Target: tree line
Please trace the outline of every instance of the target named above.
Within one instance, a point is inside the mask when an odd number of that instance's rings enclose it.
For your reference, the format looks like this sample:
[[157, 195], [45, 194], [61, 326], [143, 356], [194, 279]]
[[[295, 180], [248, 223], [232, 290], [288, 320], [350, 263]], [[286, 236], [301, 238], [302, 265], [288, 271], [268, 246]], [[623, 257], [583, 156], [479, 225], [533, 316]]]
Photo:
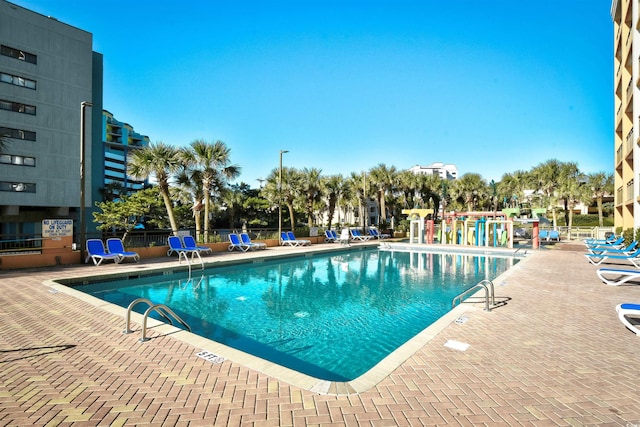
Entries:
[[284, 209], [283, 224], [292, 229], [299, 225], [298, 217], [308, 226], [339, 226], [356, 217], [365, 224], [369, 199], [377, 203], [379, 215], [376, 226], [386, 230], [392, 216], [397, 220], [403, 218], [401, 210], [411, 208], [431, 208], [437, 213], [444, 202], [447, 211], [495, 211], [527, 201], [534, 207], [546, 207], [556, 226], [559, 212], [565, 212], [567, 225], [571, 226], [573, 208], [580, 203], [590, 204], [596, 199], [601, 226], [603, 215], [603, 196], [613, 193], [613, 175], [605, 172], [583, 174], [576, 163], [551, 159], [525, 171], [520, 170], [504, 174], [499, 182], [488, 182], [478, 173], [466, 173], [455, 180], [446, 180], [437, 175], [421, 175], [381, 163], [364, 172], [351, 172], [347, 175], [323, 175], [321, 169], [285, 167], [273, 169], [260, 188], [255, 189], [244, 183], [234, 184], [241, 171], [240, 166], [231, 163], [230, 148], [222, 141], [195, 140], [188, 146], [180, 148], [160, 142], [133, 151], [128, 163], [128, 172], [131, 177], [142, 180], [153, 178], [155, 182], [151, 188], [129, 195], [105, 188], [105, 200], [97, 204], [99, 211], [94, 213], [94, 220], [104, 229], [116, 227], [128, 231], [143, 219], [147, 225], [170, 228], [176, 234], [179, 228], [195, 228], [198, 241], [210, 242], [213, 228], [237, 228], [243, 226], [269, 228], [277, 227], [279, 205]]

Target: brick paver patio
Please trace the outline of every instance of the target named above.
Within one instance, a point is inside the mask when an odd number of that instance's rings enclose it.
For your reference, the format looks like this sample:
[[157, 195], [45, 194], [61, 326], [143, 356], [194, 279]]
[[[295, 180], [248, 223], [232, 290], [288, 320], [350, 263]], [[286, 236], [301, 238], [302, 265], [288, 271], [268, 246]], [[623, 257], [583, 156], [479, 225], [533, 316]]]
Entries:
[[[158, 335], [146, 343], [138, 342], [139, 335], [123, 335], [124, 318], [43, 284], [48, 279], [116, 271], [124, 265], [79, 266], [23, 271], [0, 272], [0, 426], [78, 425], [291, 426], [393, 426], [450, 425], [525, 426], [640, 425], [640, 388], [638, 384], [640, 338], [625, 329], [616, 316], [614, 308], [620, 302], [640, 302], [640, 287], [634, 285], [613, 287], [602, 284], [580, 250], [562, 250], [562, 244], [555, 249], [534, 251], [513, 269], [504, 282], [496, 284], [496, 298], [506, 303], [488, 313], [478, 309], [467, 312], [468, 322], [450, 324], [379, 383], [365, 392], [346, 395], [320, 394], [305, 390], [228, 360], [217, 364], [195, 356], [201, 349], [169, 335]], [[443, 346], [448, 339], [470, 344], [466, 352]]]

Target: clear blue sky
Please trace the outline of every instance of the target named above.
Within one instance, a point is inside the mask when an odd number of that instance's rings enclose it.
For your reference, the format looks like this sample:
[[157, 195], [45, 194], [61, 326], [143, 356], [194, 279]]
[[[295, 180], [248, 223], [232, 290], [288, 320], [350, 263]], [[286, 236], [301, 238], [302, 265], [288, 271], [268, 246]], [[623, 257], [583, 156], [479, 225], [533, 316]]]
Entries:
[[224, 1], [112, 0], [108, 2], [73, 0], [12, 0], [17, 4], [92, 33], [95, 51], [104, 54], [104, 108], [153, 140], [184, 146], [195, 139], [222, 140], [231, 148], [231, 160], [243, 168], [240, 180], [254, 187], [278, 165], [280, 149], [285, 149], [284, 166], [317, 167], [325, 174], [360, 172], [381, 163], [403, 169], [436, 161], [456, 164], [460, 174], [478, 172], [488, 181], [518, 169], [528, 170], [549, 158], [577, 162], [583, 172], [613, 171], [613, 34], [609, 0], [578, 0], [494, 1], [490, 0], [340, 1]]

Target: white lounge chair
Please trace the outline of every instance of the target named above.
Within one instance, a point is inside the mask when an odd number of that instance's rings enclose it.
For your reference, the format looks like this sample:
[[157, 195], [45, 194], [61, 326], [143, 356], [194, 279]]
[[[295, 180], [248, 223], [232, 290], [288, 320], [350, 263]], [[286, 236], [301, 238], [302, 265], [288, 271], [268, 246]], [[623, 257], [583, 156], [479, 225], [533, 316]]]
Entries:
[[104, 243], [99, 239], [88, 239], [86, 242], [86, 247], [87, 255], [85, 260], [85, 264], [90, 258], [96, 266], [100, 265], [103, 261], [108, 260], [112, 260], [116, 263], [119, 263], [122, 259], [120, 255], [116, 254], [108, 253], [105, 249]]
[[179, 258], [179, 264], [183, 256], [188, 263], [187, 255], [191, 254], [192, 261], [196, 255], [203, 267], [203, 262], [200, 254], [200, 250], [193, 248], [188, 248], [184, 247], [181, 239], [177, 236], [169, 236], [168, 239], [169, 249], [166, 255], [170, 256], [174, 252], [178, 254]]
[[[627, 328], [640, 337], [640, 304], [623, 303], [618, 305], [616, 309], [619, 319]], [[636, 323], [631, 323], [628, 317], [637, 319]]]
[[183, 243], [183, 247], [187, 249], [196, 249], [202, 253], [212, 254], [212, 249], [206, 246], [201, 246], [197, 245], [193, 236], [189, 235], [186, 235], [182, 237]]
[[298, 244], [295, 246], [307, 246], [311, 244], [311, 240], [300, 239], [296, 238], [296, 237], [293, 232], [294, 231], [289, 231], [286, 233], [290, 242], [294, 242]]
[[608, 262], [611, 261], [615, 262], [620, 261], [625, 261], [633, 264], [636, 268], [640, 268], [640, 249], [638, 249], [632, 253], [626, 254], [618, 254], [605, 252], [600, 254], [585, 254], [590, 263], [594, 265], [598, 265], [606, 261]]
[[371, 236], [363, 236], [358, 229], [350, 229], [352, 240], [367, 241], [371, 239]]
[[228, 247], [228, 251], [230, 252], [237, 249], [243, 252], [245, 252], [249, 250], [250, 249], [250, 245], [248, 245], [242, 242], [237, 234], [231, 233], [229, 236], [230, 243]]
[[118, 238], [109, 238], [107, 241], [107, 249], [110, 254], [115, 254], [120, 256], [120, 261], [129, 258], [133, 259], [136, 262], [138, 262], [140, 258], [138, 253], [130, 251], [126, 251], [123, 244], [122, 240]]
[[621, 248], [608, 248], [604, 246], [600, 246], [596, 247], [588, 248], [589, 253], [598, 254], [606, 253], [611, 254], [627, 254], [631, 253], [637, 249], [638, 241], [634, 241], [625, 247]]
[[240, 236], [242, 243], [249, 246], [250, 250], [255, 250], [266, 249], [267, 246], [266, 243], [260, 242], [252, 242], [249, 235], [246, 233], [241, 233]]
[[605, 268], [601, 268], [596, 271], [598, 276], [605, 284], [613, 286], [618, 286], [634, 280], [640, 280], [640, 270], [625, 269]]
[[337, 241], [338, 241], [338, 237], [335, 231], [333, 230], [325, 230], [325, 243], [333, 243]]

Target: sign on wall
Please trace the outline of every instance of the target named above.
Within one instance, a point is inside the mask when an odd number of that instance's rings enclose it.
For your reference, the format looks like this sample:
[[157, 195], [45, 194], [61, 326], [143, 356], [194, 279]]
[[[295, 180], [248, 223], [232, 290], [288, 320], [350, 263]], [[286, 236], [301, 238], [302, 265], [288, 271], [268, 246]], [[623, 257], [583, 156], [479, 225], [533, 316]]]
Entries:
[[51, 238], [54, 237], [69, 237], [73, 236], [73, 219], [46, 219], [42, 221], [42, 236]]

